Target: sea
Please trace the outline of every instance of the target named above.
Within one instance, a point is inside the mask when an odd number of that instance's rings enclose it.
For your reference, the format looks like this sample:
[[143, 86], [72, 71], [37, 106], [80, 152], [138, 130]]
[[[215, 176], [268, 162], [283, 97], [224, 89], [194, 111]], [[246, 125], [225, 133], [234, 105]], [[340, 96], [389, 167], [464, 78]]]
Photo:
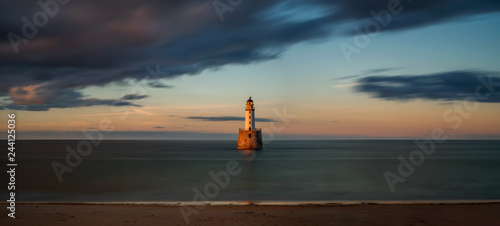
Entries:
[[[17, 140], [16, 145], [15, 193], [17, 201], [38, 202], [110, 202], [229, 201], [382, 201], [469, 200], [500, 200], [500, 140], [450, 140], [425, 146], [418, 146], [414, 140], [280, 140], [266, 141], [264, 151], [236, 150], [237, 140], [104, 140], [96, 143], [78, 140]], [[10, 168], [6, 166], [0, 176], [3, 186], [2, 195], [6, 200], [11, 192], [7, 188], [10, 177], [6, 172]], [[6, 141], [2, 141], [5, 150], [1, 160], [8, 164]]]

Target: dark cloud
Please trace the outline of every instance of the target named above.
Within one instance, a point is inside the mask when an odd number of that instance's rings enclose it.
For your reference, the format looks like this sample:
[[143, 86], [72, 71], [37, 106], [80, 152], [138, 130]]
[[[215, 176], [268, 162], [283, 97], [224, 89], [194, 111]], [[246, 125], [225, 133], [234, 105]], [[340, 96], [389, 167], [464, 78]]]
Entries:
[[[81, 92], [70, 89], [55, 90], [51, 90], [44, 86], [31, 86], [14, 88], [10, 90], [11, 103], [4, 104], [0, 105], [1, 109], [36, 111], [47, 111], [52, 108], [66, 108], [83, 107], [100, 105], [117, 106], [130, 106], [141, 107], [124, 99], [109, 99], [87, 98]], [[124, 97], [130, 96], [128, 94]]]
[[[212, 117], [193, 116], [191, 117], [186, 117], [186, 119], [193, 119], [207, 121], [243, 121], [246, 119], [243, 117], [228, 116]], [[276, 121], [275, 119], [263, 118], [256, 118], [255, 121], [260, 122], [272, 122]]]
[[481, 102], [500, 103], [500, 78], [496, 72], [466, 71], [452, 71], [434, 74], [399, 76], [370, 76], [358, 80], [359, 85], [356, 87], [356, 91], [370, 94], [374, 97], [389, 100], [399, 100], [404, 101], [418, 99], [422, 99], [442, 101], [450, 101], [463, 100], [469, 97], [476, 98]]
[[157, 129], [162, 129], [166, 127], [157, 126], [152, 128]]
[[149, 95], [143, 95], [133, 94], [129, 94], [124, 96], [120, 99], [125, 100], [138, 100], [143, 99], [149, 97]]
[[[277, 58], [290, 45], [301, 42], [324, 39], [330, 36], [334, 30], [341, 34], [348, 34], [352, 29], [341, 25], [354, 23], [363, 26], [369, 20], [374, 20], [370, 12], [387, 9], [388, 0], [290, 0], [244, 1], [233, 10], [224, 14], [225, 20], [221, 22], [210, 0], [172, 1], [149, 0], [139, 1], [126, 0], [122, 1], [103, 0], [71, 1], [65, 5], [59, 5], [57, 13], [25, 44], [20, 44], [18, 54], [13, 50], [7, 35], [11, 32], [22, 36], [22, 16], [32, 20], [34, 14], [42, 9], [36, 0], [0, 1], [0, 36], [0, 68], [0, 96], [12, 95], [10, 90], [35, 85], [42, 85], [55, 92], [70, 89], [76, 92], [88, 86], [103, 86], [113, 82], [128, 80], [148, 80], [149, 87], [170, 88], [160, 80], [183, 75], [195, 75], [207, 69], [215, 69], [232, 64], [248, 64]], [[412, 28], [500, 10], [500, 2], [488, 0], [420, 0], [416, 1], [401, 1], [402, 13], [391, 16], [391, 22], [382, 31], [392, 31]], [[161, 65], [161, 71], [146, 70], [148, 65]]]

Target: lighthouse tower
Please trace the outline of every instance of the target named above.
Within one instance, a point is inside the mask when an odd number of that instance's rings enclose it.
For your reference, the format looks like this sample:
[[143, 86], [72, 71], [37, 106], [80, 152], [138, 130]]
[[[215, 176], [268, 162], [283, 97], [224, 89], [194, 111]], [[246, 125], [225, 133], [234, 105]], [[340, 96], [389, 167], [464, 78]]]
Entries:
[[255, 119], [254, 115], [255, 109], [253, 103], [253, 101], [250, 96], [247, 102], [245, 110], [245, 130], [249, 131], [254, 130], [255, 130]]
[[245, 127], [239, 130], [238, 145], [238, 149], [249, 149], [258, 150], [263, 149], [262, 134], [261, 130], [255, 128], [255, 110], [253, 101], [250, 96], [246, 103], [245, 114]]

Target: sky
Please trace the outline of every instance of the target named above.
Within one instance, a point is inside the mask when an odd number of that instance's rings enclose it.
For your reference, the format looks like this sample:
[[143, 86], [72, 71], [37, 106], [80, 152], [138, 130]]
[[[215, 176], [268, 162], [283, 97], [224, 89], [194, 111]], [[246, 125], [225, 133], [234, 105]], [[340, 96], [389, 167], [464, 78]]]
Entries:
[[233, 139], [243, 124], [245, 103], [250, 95], [255, 102], [257, 127], [264, 130], [264, 139], [403, 139], [429, 138], [436, 129], [442, 130], [450, 139], [500, 139], [500, 133], [500, 53], [500, 2], [488, 0], [432, 0], [409, 1], [387, 0], [307, 0], [229, 1], [223, 0], [171, 1], [49, 0], [35, 1], [19, 0], [0, 3], [0, 95], [1, 127], [7, 128], [7, 114], [15, 113], [18, 139], [79, 139], [91, 135], [102, 134], [105, 139]]

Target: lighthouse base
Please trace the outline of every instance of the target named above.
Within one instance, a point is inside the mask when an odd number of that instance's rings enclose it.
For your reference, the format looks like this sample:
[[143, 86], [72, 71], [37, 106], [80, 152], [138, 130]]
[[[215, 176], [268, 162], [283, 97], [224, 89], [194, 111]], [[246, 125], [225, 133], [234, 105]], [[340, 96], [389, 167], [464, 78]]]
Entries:
[[263, 149], [262, 134], [261, 130], [239, 130], [238, 145], [237, 149], [244, 149], [259, 150]]

